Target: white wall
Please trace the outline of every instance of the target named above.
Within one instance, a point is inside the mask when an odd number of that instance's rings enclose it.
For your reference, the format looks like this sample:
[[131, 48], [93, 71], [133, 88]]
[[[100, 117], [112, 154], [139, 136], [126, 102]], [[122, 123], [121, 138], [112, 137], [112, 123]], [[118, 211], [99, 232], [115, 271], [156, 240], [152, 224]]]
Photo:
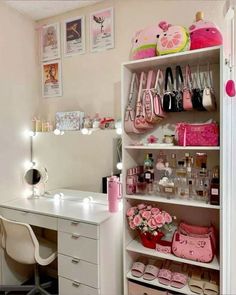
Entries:
[[34, 113], [38, 100], [39, 94], [38, 89], [36, 60], [34, 23], [10, 8], [9, 8], [0, 0], [0, 34], [1, 38], [0, 43], [0, 201], [9, 199], [21, 193], [23, 189], [22, 175], [23, 171], [23, 163], [29, 156], [29, 139], [24, 136], [23, 132], [26, 128], [30, 128], [31, 117]]

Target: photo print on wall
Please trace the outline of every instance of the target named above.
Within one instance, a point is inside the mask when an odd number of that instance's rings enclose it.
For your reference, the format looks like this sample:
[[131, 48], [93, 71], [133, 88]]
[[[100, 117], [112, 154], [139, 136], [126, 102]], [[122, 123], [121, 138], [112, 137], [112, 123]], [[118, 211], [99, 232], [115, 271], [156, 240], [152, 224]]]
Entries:
[[113, 12], [113, 8], [109, 8], [102, 10], [94, 12], [95, 13], [90, 14], [90, 48], [91, 52], [96, 52], [114, 48], [114, 29]]
[[81, 54], [85, 53], [85, 20], [84, 16], [68, 19], [64, 21], [64, 52], [65, 56], [71, 56], [77, 54]]
[[60, 58], [60, 28], [59, 23], [54, 23], [56, 24], [50, 24], [42, 27], [41, 34], [41, 57], [42, 61], [46, 61]]

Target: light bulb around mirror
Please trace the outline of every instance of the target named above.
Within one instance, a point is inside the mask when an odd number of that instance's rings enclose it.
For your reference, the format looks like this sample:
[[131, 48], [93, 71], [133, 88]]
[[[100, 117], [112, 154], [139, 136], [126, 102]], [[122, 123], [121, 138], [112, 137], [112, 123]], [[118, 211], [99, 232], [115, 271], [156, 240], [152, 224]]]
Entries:
[[55, 135], [60, 135], [61, 133], [62, 132], [58, 129], [55, 129], [54, 132]]
[[116, 133], [119, 135], [123, 134], [122, 133], [122, 127], [121, 129], [120, 127], [116, 129]]
[[122, 170], [123, 164], [122, 166], [122, 162], [118, 162], [116, 166], [118, 170]]
[[89, 134], [89, 132], [88, 128], [82, 128], [81, 131], [82, 134], [85, 135]]

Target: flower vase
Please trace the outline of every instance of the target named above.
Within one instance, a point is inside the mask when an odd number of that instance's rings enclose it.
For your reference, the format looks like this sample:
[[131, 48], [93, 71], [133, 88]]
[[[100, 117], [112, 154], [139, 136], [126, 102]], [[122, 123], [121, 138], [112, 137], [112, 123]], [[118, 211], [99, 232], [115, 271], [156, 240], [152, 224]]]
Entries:
[[156, 246], [157, 242], [161, 240], [164, 235], [162, 232], [157, 232], [157, 235], [154, 235], [149, 232], [144, 233], [140, 231], [139, 230], [139, 234], [141, 241], [142, 245], [145, 247], [153, 249], [156, 249]]

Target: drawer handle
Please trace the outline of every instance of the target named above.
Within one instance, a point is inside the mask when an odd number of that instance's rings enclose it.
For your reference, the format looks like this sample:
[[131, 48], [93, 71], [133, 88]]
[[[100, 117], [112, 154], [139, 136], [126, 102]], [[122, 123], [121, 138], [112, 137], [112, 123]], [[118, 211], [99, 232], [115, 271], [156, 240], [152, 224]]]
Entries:
[[73, 221], [72, 220], [71, 225], [73, 225], [74, 226], [79, 224], [79, 222]]
[[72, 263], [77, 264], [79, 263], [80, 259], [76, 258], [73, 258], [71, 261]]
[[72, 234], [71, 238], [72, 237], [73, 239], [77, 239], [81, 236], [77, 234]]
[[148, 295], [145, 291], [143, 294], [144, 295]]
[[77, 288], [80, 286], [80, 283], [79, 283], [75, 281], [72, 282], [72, 286], [73, 286]]

